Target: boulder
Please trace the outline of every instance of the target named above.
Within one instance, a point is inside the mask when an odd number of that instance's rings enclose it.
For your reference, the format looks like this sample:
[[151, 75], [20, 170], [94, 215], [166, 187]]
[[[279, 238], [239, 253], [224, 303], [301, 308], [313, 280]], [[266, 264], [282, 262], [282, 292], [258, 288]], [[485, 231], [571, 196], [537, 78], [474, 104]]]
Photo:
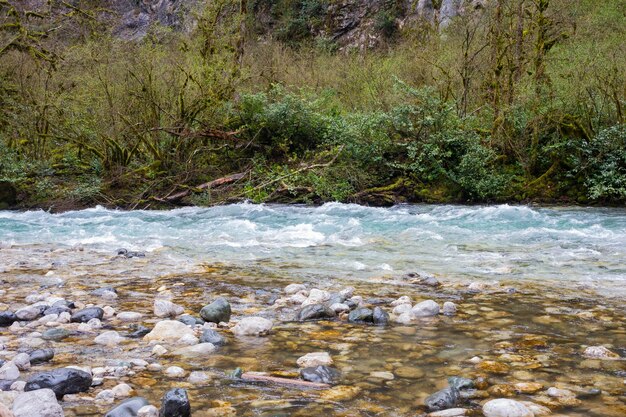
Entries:
[[185, 389], [179, 388], [175, 388], [166, 392], [162, 398], [159, 416], [162, 417], [191, 417], [191, 406]]
[[231, 307], [228, 301], [223, 297], [219, 297], [211, 303], [203, 307], [200, 312], [200, 315], [205, 321], [214, 323], [227, 322], [230, 320], [231, 312]]
[[14, 362], [10, 361], [3, 364], [0, 368], [0, 380], [4, 380], [13, 381], [20, 377], [20, 371]]
[[231, 330], [235, 335], [240, 336], [262, 336], [267, 334], [272, 330], [273, 324], [271, 320], [265, 318], [259, 317], [246, 317], [237, 323]]
[[31, 376], [28, 380], [25, 387], [25, 391], [32, 391], [47, 388], [51, 389], [60, 400], [65, 394], [74, 394], [87, 391], [91, 387], [92, 381], [92, 376], [88, 373], [77, 369], [69, 368], [62, 368], [40, 373]]
[[39, 389], [22, 393], [15, 398], [13, 405], [13, 413], [15, 417], [64, 417], [64, 413], [62, 408], [58, 403], [54, 392], [49, 389]]

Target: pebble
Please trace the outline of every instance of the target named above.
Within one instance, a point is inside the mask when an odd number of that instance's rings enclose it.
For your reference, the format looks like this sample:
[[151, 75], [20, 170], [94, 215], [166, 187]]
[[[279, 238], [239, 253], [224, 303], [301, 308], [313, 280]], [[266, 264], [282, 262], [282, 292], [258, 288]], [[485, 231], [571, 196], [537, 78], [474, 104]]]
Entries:
[[298, 284], [294, 283], [288, 285], [284, 288], [284, 292], [288, 295], [296, 294], [297, 293], [301, 291], [306, 291], [306, 286], [302, 284]]
[[449, 316], [455, 315], [457, 312], [457, 306], [454, 302], [446, 301], [448, 302], [444, 302], [442, 311], [444, 315]]
[[44, 388], [48, 388], [52, 390], [60, 400], [66, 394], [74, 394], [87, 391], [91, 387], [92, 381], [92, 374], [76, 369], [69, 368], [61, 368], [35, 374], [30, 376], [25, 387], [25, 391], [29, 391], [38, 390]]
[[191, 372], [187, 380], [190, 383], [196, 385], [203, 385], [211, 381], [211, 377], [206, 373], [201, 371], [195, 371]]
[[200, 315], [205, 321], [219, 324], [221, 322], [229, 322], [231, 315], [231, 307], [229, 302], [223, 297], [218, 297], [211, 303], [203, 307], [200, 312]]
[[509, 399], [495, 399], [489, 401], [483, 405], [482, 410], [485, 417], [534, 417], [534, 413], [525, 405], [523, 403]]
[[321, 365], [329, 366], [333, 364], [333, 360], [330, 355], [326, 352], [313, 352], [305, 355], [297, 359], [296, 364], [301, 368], [313, 367]]
[[116, 399], [121, 398], [129, 397], [133, 391], [133, 388], [129, 385], [125, 383], [122, 383], [117, 385], [111, 389]]
[[411, 306], [412, 305], [412, 301], [410, 297], [408, 296], [402, 296], [390, 303], [390, 305], [395, 307], [398, 306], [403, 305], [407, 305]]
[[94, 339], [95, 343], [108, 346], [115, 346], [119, 344], [123, 339], [117, 331], [106, 331], [101, 334]]
[[327, 366], [319, 365], [320, 366], [305, 368], [300, 371], [300, 374], [303, 379], [307, 381], [320, 383], [331, 384], [337, 383], [341, 377], [341, 373], [337, 370], [333, 368]]
[[135, 312], [119, 312], [116, 317], [121, 321], [124, 322], [133, 322], [140, 321], [143, 319], [143, 315], [141, 313]]
[[179, 321], [171, 320], [164, 320], [157, 323], [151, 332], [144, 336], [144, 340], [149, 341], [153, 341], [175, 343], [182, 337], [187, 334], [194, 336], [194, 332], [190, 327]]
[[265, 318], [259, 317], [246, 317], [239, 321], [231, 330], [236, 336], [261, 336], [266, 335], [272, 330], [273, 324], [271, 320]]
[[138, 411], [143, 407], [149, 405], [148, 401], [144, 398], [140, 397], [133, 397], [122, 402], [105, 414], [105, 417], [132, 417], [137, 416]]
[[160, 299], [155, 299], [153, 307], [154, 314], [158, 317], [174, 317], [179, 315], [184, 312], [184, 308], [168, 300]]
[[180, 378], [184, 377], [186, 373], [184, 369], [177, 366], [169, 366], [164, 372], [168, 377], [175, 378]]
[[427, 417], [456, 417], [467, 416], [468, 410], [463, 408], [452, 408], [450, 409], [433, 412], [428, 414]]
[[375, 371], [370, 373], [370, 377], [372, 377], [377, 379], [390, 380], [394, 380], [395, 378], [394, 374], [390, 372], [386, 371]]
[[76, 323], [87, 323], [94, 318], [100, 320], [104, 317], [104, 310], [99, 307], [91, 307], [80, 310], [72, 315], [70, 321]]

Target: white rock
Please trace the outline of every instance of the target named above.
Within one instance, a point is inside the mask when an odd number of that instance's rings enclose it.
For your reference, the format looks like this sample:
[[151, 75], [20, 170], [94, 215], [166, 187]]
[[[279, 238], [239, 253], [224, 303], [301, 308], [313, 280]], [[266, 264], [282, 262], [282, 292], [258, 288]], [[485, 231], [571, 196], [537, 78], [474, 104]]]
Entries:
[[15, 312], [15, 314], [20, 321], [31, 321], [37, 318], [41, 313], [41, 311], [39, 307], [33, 306], [29, 306], [20, 309]]
[[324, 302], [330, 299], [331, 294], [327, 291], [318, 289], [316, 288], [312, 288], [309, 293], [308, 300], [312, 302], [313, 303], [317, 303]]
[[158, 317], [174, 317], [184, 313], [184, 308], [167, 300], [161, 299], [156, 299], [154, 302], [154, 314]]
[[546, 392], [547, 395], [551, 397], [560, 398], [570, 398], [575, 397], [575, 394], [571, 391], [564, 389], [559, 389], [555, 387], [550, 387]]
[[211, 343], [200, 343], [195, 345], [178, 349], [173, 352], [174, 355], [177, 355], [189, 357], [202, 357], [210, 354], [214, 352], [217, 348]]
[[61, 314], [60, 312], [58, 319], [57, 317], [57, 322], [64, 324], [65, 323], [69, 323], [71, 318], [71, 316], [69, 312], [62, 312]]
[[235, 335], [240, 336], [260, 336], [265, 335], [269, 333], [273, 326], [272, 321], [265, 318], [259, 317], [247, 317], [238, 322], [231, 330]]
[[358, 306], [362, 306], [360, 305], [363, 304], [363, 297], [361, 296], [354, 296], [350, 298], [350, 300], [351, 302]]
[[405, 312], [396, 317], [395, 320], [397, 323], [404, 324], [410, 324], [414, 322], [415, 321], [415, 317], [412, 312]]
[[401, 296], [396, 300], [392, 302], [391, 301], [391, 306], [398, 306], [407, 304], [411, 305], [412, 303], [412, 301], [410, 297], [406, 296]]
[[145, 368], [149, 371], [154, 372], [158, 372], [162, 370], [162, 365], [158, 363], [151, 363]]
[[172, 378], [180, 378], [184, 377], [186, 373], [184, 369], [176, 366], [171, 366], [166, 369], [165, 372], [166, 375]]
[[483, 360], [480, 357], [476, 356], [474, 356], [467, 361], [474, 364], [477, 364], [481, 362]]
[[137, 412], [137, 417], [158, 417], [158, 410], [155, 406], [151, 405], [147, 405], [140, 408]]
[[23, 392], [26, 385], [26, 381], [15, 381], [10, 387], [11, 390], [16, 391]]
[[127, 384], [123, 383], [117, 385], [111, 389], [116, 399], [121, 398], [125, 398], [130, 396], [133, 390], [133, 388]]
[[177, 344], [183, 345], [187, 345], [189, 346], [194, 345], [199, 343], [199, 340], [195, 335], [187, 334], [183, 336], [177, 341]]
[[435, 301], [431, 300], [427, 300], [417, 304], [412, 308], [412, 312], [415, 317], [425, 317], [434, 316], [438, 315], [440, 310], [439, 305]]
[[343, 303], [335, 303], [331, 305], [330, 308], [332, 310], [336, 313], [340, 313], [342, 312], [349, 311], [350, 309], [348, 305]]
[[346, 299], [348, 299], [354, 296], [354, 294], [355, 288], [350, 286], [351, 287], [347, 287], [341, 290], [339, 293], [340, 296]]
[[140, 313], [136, 312], [119, 312], [116, 317], [121, 321], [124, 322], [133, 322], [140, 321], [143, 317], [144, 316]]
[[154, 346], [152, 350], [152, 355], [157, 356], [161, 356], [165, 355], [168, 351], [166, 348], [161, 345], [158, 345], [158, 344]]
[[427, 417], [459, 417], [466, 416], [467, 414], [467, 409], [461, 408], [451, 408], [453, 409], [448, 409], [440, 411], [434, 412], [428, 414]]
[[106, 331], [101, 334], [94, 339], [95, 343], [108, 346], [114, 346], [119, 344], [123, 339], [117, 331]]
[[484, 283], [480, 282], [473, 282], [468, 285], [468, 290], [472, 292], [479, 292], [484, 291], [487, 287], [488, 286]]
[[400, 304], [393, 308], [392, 312], [393, 314], [398, 316], [405, 313], [411, 313], [412, 309], [412, 308], [411, 304]]
[[390, 372], [386, 371], [375, 371], [370, 373], [370, 377], [378, 379], [389, 380], [394, 380], [395, 378], [394, 374]]
[[109, 403], [113, 402], [115, 398], [115, 395], [112, 389], [106, 389], [101, 391], [97, 394], [95, 398], [97, 401]]
[[24, 371], [25, 371], [29, 370], [31, 366], [30, 359], [29, 355], [26, 353], [19, 353], [12, 360], [19, 370]]
[[333, 361], [330, 355], [326, 352], [313, 352], [305, 355], [297, 359], [296, 364], [301, 368], [313, 367], [321, 365], [329, 366], [333, 364]]
[[211, 381], [211, 377], [206, 373], [201, 371], [194, 371], [192, 372], [191, 372], [188, 378], [188, 382], [195, 385], [202, 385], [207, 383]]
[[508, 399], [495, 399], [484, 404], [482, 410], [485, 417], [534, 417], [533, 412], [528, 409], [525, 405], [520, 402]]
[[589, 358], [602, 359], [618, 359], [620, 356], [603, 346], [590, 346], [585, 349], [583, 355]]
[[446, 301], [448, 302], [444, 302], [442, 311], [444, 315], [451, 316], [451, 315], [455, 315], [457, 311], [457, 306], [454, 302]]
[[15, 417], [64, 417], [64, 413], [57, 401], [54, 392], [50, 389], [41, 389], [22, 393], [15, 398], [13, 405], [13, 413]]
[[96, 318], [93, 318], [86, 323], [86, 324], [89, 328], [94, 329], [99, 329], [102, 327], [102, 323], [100, 319]]
[[165, 320], [157, 323], [151, 332], [144, 336], [144, 340], [149, 341], [169, 342], [173, 343], [177, 341], [186, 334], [194, 335], [194, 331], [190, 327], [179, 321], [169, 320]]
[[149, 364], [148, 362], [142, 359], [131, 359], [130, 362], [133, 367], [144, 368], [148, 366]]
[[528, 401], [519, 401], [523, 404], [534, 414], [534, 417], [547, 416], [552, 414], [552, 411], [547, 407]]
[[110, 306], [107, 306], [103, 307], [104, 314], [103, 317], [106, 318], [110, 318], [114, 316], [115, 314], [115, 309]]
[[301, 304], [307, 301], [307, 296], [306, 294], [302, 292], [298, 292], [298, 293], [292, 295], [286, 300], [290, 303], [295, 304]]
[[20, 377], [20, 372], [18, 367], [11, 361], [4, 364], [0, 369], [0, 380], [14, 380]]
[[289, 295], [297, 293], [301, 291], [306, 291], [306, 286], [302, 284], [298, 284], [294, 283], [286, 286], [284, 290], [287, 295]]

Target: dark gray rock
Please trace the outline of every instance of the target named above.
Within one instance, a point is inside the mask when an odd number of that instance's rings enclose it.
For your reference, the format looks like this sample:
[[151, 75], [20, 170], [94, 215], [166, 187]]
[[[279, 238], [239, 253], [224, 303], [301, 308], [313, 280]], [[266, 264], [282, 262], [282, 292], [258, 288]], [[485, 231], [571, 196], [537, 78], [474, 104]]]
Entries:
[[581, 399], [587, 399], [592, 398], [598, 396], [602, 394], [602, 390], [595, 388], [588, 389], [590, 390], [580, 392], [576, 394], [576, 398]]
[[90, 307], [78, 311], [71, 316], [71, 322], [85, 323], [94, 318], [102, 319], [104, 315], [104, 310], [99, 307]]
[[11, 385], [16, 381], [12, 380], [4, 380], [0, 379], [0, 391], [10, 391], [10, 389]]
[[373, 318], [373, 323], [377, 325], [387, 325], [389, 322], [390, 317], [389, 314], [380, 307], [375, 307], [373, 311], [372, 320]]
[[54, 349], [41, 349], [33, 351], [29, 354], [31, 366], [32, 365], [43, 363], [50, 361], [54, 358]]
[[43, 314], [45, 315], [56, 314], [60, 314], [64, 312], [66, 312], [71, 313], [71, 309], [69, 307], [59, 305], [61, 306], [53, 306], [45, 310]]
[[373, 311], [368, 308], [357, 308], [349, 313], [348, 317], [348, 321], [352, 323], [373, 323]]
[[145, 398], [141, 397], [133, 397], [123, 401], [105, 414], [105, 417], [136, 417], [138, 410], [147, 405], [149, 405], [149, 403]]
[[66, 307], [72, 309], [76, 308], [75, 303], [67, 300], [59, 300], [54, 303], [53, 303], [51, 307]]
[[206, 322], [200, 318], [195, 317], [188, 314], [183, 314], [177, 319], [180, 321], [185, 324], [189, 326], [193, 326], [197, 324], [200, 325], [204, 324]]
[[323, 304], [315, 304], [306, 306], [300, 310], [297, 317], [299, 321], [315, 320], [332, 318], [336, 317], [336, 313], [330, 308]]
[[142, 325], [138, 325], [134, 324], [129, 327], [134, 330], [126, 336], [134, 339], [141, 338], [147, 334], [152, 330]]
[[141, 257], [145, 257], [145, 253], [144, 252], [134, 251], [130, 251], [124, 248], [121, 248], [117, 250], [117, 254], [118, 256], [122, 256], [128, 258]]
[[174, 388], [165, 393], [162, 399], [159, 415], [161, 417], [191, 417], [191, 406], [185, 389], [179, 388]]
[[211, 343], [216, 346], [220, 346], [226, 344], [225, 338], [216, 331], [212, 329], [205, 329], [202, 334], [200, 338], [200, 343]]
[[219, 297], [211, 303], [203, 307], [200, 312], [200, 316], [206, 321], [216, 323], [223, 322], [227, 322], [230, 320], [231, 312], [231, 308], [229, 302], [223, 297]]
[[475, 384], [474, 384], [473, 380], [466, 378], [454, 376], [448, 378], [448, 382], [449, 386], [455, 389], [460, 391], [462, 390], [466, 390], [475, 388]]
[[448, 387], [433, 394], [426, 398], [425, 404], [429, 411], [437, 411], [452, 408], [458, 403], [459, 399], [459, 391], [452, 387]]
[[2, 311], [4, 312], [0, 312], [0, 327], [6, 327], [11, 326], [14, 322], [18, 320], [16, 314], [10, 311]]
[[43, 332], [41, 338], [45, 340], [58, 341], [62, 340], [70, 336], [71, 332], [65, 329], [61, 328], [52, 328]]
[[86, 391], [91, 387], [92, 377], [89, 373], [80, 370], [69, 368], [62, 368], [40, 373], [31, 376], [28, 380], [25, 387], [25, 391], [31, 391], [44, 388], [49, 388], [53, 390], [56, 396], [60, 399], [67, 394], [73, 394]]
[[330, 384], [334, 384], [339, 382], [341, 378], [341, 373], [336, 369], [324, 365], [320, 365], [315, 367], [308, 367], [301, 370], [300, 373], [302, 379], [312, 382]]

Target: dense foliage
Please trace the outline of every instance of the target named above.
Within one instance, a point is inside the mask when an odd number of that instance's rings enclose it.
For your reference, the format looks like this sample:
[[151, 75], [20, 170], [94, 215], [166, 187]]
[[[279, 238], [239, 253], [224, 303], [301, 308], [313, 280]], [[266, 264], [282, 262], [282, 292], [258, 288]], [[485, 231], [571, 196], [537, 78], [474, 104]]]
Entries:
[[[397, 25], [401, 13], [395, 2], [384, 3], [373, 30], [385, 39], [384, 47], [363, 52], [345, 50], [317, 36], [330, 3], [314, 0], [244, 3], [221, 0], [194, 12], [197, 23], [191, 32], [175, 32], [156, 25], [144, 39], [130, 41], [116, 38], [98, 17], [97, 1], [78, 11], [53, 1], [35, 14], [6, 0], [0, 0], [0, 184], [13, 184], [23, 206], [73, 207], [98, 203], [126, 207], [154, 207], [182, 201], [167, 197], [186, 190], [185, 202], [212, 204], [247, 198], [257, 201], [316, 202], [335, 200], [387, 205], [400, 201], [545, 201], [623, 203], [626, 199], [626, 130], [624, 116], [626, 73], [624, 1], [498, 0], [490, 8], [467, 12], [444, 30], [424, 23], [419, 31]], [[274, 26], [261, 28], [253, 13], [266, 13]], [[242, 174], [216, 186], [192, 187], [234, 174]]]

